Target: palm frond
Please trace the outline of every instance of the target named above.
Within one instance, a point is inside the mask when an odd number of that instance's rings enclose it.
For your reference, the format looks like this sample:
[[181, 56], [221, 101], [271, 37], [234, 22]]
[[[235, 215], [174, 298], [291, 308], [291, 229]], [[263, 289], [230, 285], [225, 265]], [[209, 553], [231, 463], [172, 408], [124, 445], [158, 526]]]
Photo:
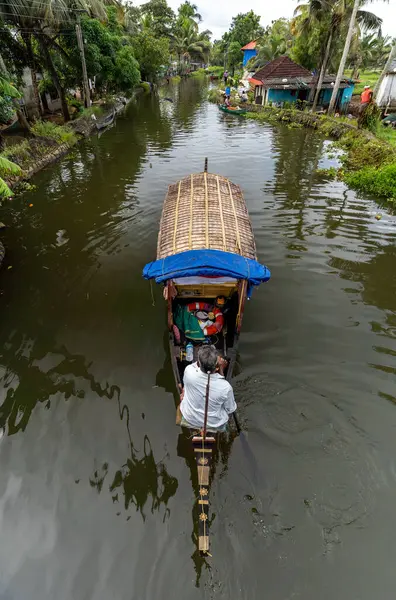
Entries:
[[369, 11], [359, 10], [357, 14], [357, 21], [364, 30], [369, 31], [380, 30], [382, 23], [382, 19], [373, 13]]
[[0, 177], [0, 198], [8, 198], [12, 196], [13, 195], [11, 190], [4, 180]]

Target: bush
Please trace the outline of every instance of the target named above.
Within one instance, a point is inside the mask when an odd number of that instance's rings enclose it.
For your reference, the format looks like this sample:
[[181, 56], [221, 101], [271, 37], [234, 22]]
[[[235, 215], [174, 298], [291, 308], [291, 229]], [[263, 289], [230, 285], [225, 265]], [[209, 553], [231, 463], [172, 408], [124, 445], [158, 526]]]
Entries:
[[15, 112], [13, 106], [12, 100], [10, 97], [6, 96], [0, 96], [0, 123], [4, 123], [4, 124], [9, 122], [13, 116]]
[[66, 127], [57, 125], [55, 123], [48, 121], [37, 121], [31, 128], [34, 134], [52, 139], [59, 144], [73, 145], [77, 140], [76, 136], [73, 131]]
[[194, 71], [189, 74], [193, 77], [205, 77], [207, 74], [205, 70], [206, 69], [201, 68]]
[[375, 138], [369, 139], [355, 130], [344, 135], [342, 139], [338, 142], [339, 146], [348, 151], [341, 157], [341, 161], [345, 169], [352, 171], [360, 170], [364, 167], [379, 167], [392, 162], [396, 160], [396, 152], [393, 152], [389, 145]]
[[104, 111], [102, 107], [100, 106], [92, 106], [84, 109], [81, 114], [81, 118], [90, 119], [93, 114], [97, 117], [101, 117], [103, 115]]
[[396, 205], [396, 164], [394, 163], [379, 168], [371, 167], [361, 169], [357, 171], [344, 174], [344, 180], [349, 186], [360, 191], [387, 199], [393, 201]]
[[218, 103], [221, 101], [222, 95], [219, 90], [220, 89], [214, 88], [213, 88], [209, 90], [208, 95], [208, 101], [209, 101], [213, 103]]
[[2, 156], [19, 165], [22, 166], [22, 163], [29, 158], [29, 141], [25, 140], [19, 143], [9, 146], [2, 151]]

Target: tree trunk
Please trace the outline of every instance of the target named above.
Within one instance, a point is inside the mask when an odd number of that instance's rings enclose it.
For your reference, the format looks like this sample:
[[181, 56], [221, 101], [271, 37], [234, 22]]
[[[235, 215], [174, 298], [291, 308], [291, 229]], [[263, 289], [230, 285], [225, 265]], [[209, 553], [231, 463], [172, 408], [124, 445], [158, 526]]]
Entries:
[[33, 93], [38, 112], [41, 117], [42, 113], [42, 108], [40, 96], [38, 89], [37, 79], [36, 72], [36, 63], [32, 46], [31, 39], [31, 32], [21, 32], [22, 37], [25, 43], [28, 60], [28, 64], [31, 73]]
[[378, 80], [374, 88], [373, 94], [374, 98], [376, 97], [379, 91], [382, 82], [384, 78], [386, 73], [389, 71], [391, 63], [396, 56], [396, 41], [390, 52], [388, 59]]
[[357, 12], [360, 4], [360, 0], [354, 0], [354, 4], [347, 35], [345, 42], [343, 53], [341, 58], [334, 87], [329, 106], [328, 113], [331, 114], [334, 112], [335, 105], [340, 84], [344, 71], [350, 47], [354, 31], [356, 19]]
[[329, 35], [326, 46], [325, 53], [322, 64], [315, 94], [311, 111], [314, 112], [317, 106], [320, 92], [322, 87], [323, 82], [329, 58], [332, 41], [333, 35], [333, 31], [331, 28]]
[[46, 65], [50, 73], [55, 87], [57, 91], [60, 98], [63, 117], [65, 122], [70, 121], [70, 116], [67, 103], [64, 89], [61, 83], [50, 53], [47, 40], [45, 39], [45, 35], [38, 35], [37, 38], [39, 44], [42, 50]]
[[3, 73], [7, 78], [8, 74], [7, 69], [3, 59], [0, 53], [0, 73]]
[[22, 110], [21, 110], [17, 100], [15, 98], [13, 101], [13, 105], [17, 116], [20, 127], [25, 130], [30, 134], [31, 133], [31, 129], [25, 115]]

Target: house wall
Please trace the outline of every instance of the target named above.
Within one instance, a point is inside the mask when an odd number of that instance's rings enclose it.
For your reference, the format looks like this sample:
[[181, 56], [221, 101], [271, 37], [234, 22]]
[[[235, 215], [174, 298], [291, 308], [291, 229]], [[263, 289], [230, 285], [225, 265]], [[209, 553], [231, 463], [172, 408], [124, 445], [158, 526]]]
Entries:
[[288, 102], [295, 102], [298, 98], [297, 94], [297, 90], [285, 89], [281, 90], [277, 89], [268, 89], [267, 103], [273, 102], [277, 103]]
[[244, 53], [243, 60], [243, 66], [245, 66], [249, 60], [253, 57], [257, 55], [257, 53], [256, 49], [251, 49], [253, 50], [244, 50], [243, 53]]
[[382, 108], [387, 108], [396, 109], [396, 74], [390, 73], [384, 77], [379, 89], [376, 100], [377, 104]]

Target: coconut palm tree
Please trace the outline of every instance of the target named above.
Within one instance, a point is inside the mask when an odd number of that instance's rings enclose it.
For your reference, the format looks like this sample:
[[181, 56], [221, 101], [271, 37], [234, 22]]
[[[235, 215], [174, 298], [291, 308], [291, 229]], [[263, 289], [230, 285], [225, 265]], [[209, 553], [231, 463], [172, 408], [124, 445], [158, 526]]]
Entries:
[[[298, 32], [302, 33], [320, 25], [325, 25], [327, 32], [322, 48], [322, 59], [312, 110], [315, 110], [332, 50], [351, 14], [351, 0], [309, 0], [308, 3], [299, 5], [295, 11], [295, 18], [293, 24], [294, 29]], [[354, 29], [357, 24], [363, 29], [367, 31], [371, 31], [378, 30], [382, 24], [382, 20], [374, 14], [368, 11], [358, 8], [363, 4], [365, 0], [356, 0], [357, 6], [354, 21]], [[351, 40], [354, 32], [352, 28]]]
[[[364, 4], [365, 0], [354, 0], [352, 9], [352, 13], [350, 13], [350, 5], [345, 6], [345, 10], [343, 12], [344, 21], [347, 21], [348, 13], [350, 14], [349, 24], [343, 51], [338, 70], [331, 98], [328, 110], [330, 114], [334, 111], [338, 92], [341, 80], [343, 76], [352, 40], [357, 24], [362, 25], [367, 31], [377, 29], [379, 31], [383, 20], [372, 13], [360, 10], [360, 6]], [[362, 20], [362, 13], [364, 14], [364, 18]]]
[[[55, 39], [57, 31], [66, 25], [71, 26], [76, 22], [77, 16], [80, 12], [88, 12], [91, 16], [106, 19], [106, 14], [103, 2], [99, 0], [43, 0], [39, 2], [26, 2], [26, 0], [1, 0], [0, 5], [0, 19], [22, 33], [28, 33], [24, 40], [30, 44], [32, 35], [38, 43], [43, 61], [52, 79], [60, 98], [63, 116], [66, 122], [70, 119], [66, 98], [65, 90], [54, 63], [52, 56], [52, 51], [55, 46], [59, 52], [59, 47], [56, 43]], [[29, 48], [27, 47], [27, 53], [29, 56]]]

